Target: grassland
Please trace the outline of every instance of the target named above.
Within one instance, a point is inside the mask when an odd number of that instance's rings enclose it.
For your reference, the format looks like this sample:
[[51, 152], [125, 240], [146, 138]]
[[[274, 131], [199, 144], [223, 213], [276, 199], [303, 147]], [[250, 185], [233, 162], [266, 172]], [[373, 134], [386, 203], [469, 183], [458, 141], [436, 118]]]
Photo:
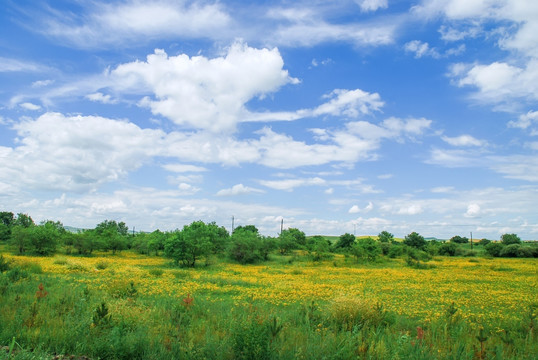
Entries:
[[259, 265], [240, 265], [214, 258], [208, 264], [192, 269], [175, 268], [166, 259], [123, 252], [117, 255], [101, 254], [91, 257], [77, 257], [62, 255], [47, 257], [3, 256], [11, 261], [10, 268], [0, 276], [0, 344], [6, 347], [0, 358], [40, 358], [50, 354], [71, 354], [106, 359], [168, 359], [172, 358], [205, 359], [397, 359], [537, 359], [538, 344], [535, 315], [538, 298], [538, 263], [535, 259], [435, 258], [430, 269], [409, 268], [403, 259], [384, 260], [374, 264], [358, 264], [353, 258], [337, 255], [331, 260], [313, 262], [298, 254], [291, 256], [274, 256], [269, 262]]

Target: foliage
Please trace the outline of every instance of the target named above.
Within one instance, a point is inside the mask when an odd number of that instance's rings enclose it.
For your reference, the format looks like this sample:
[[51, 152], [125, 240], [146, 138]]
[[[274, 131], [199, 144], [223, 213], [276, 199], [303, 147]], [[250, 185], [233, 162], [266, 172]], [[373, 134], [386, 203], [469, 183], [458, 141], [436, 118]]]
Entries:
[[458, 235], [454, 236], [450, 239], [450, 242], [455, 243], [462, 244], [469, 243], [469, 239], [466, 237], [462, 237]]
[[490, 242], [492, 243], [487, 244], [485, 247], [486, 252], [491, 256], [495, 257], [499, 257], [501, 253], [501, 252], [505, 246], [504, 244], [500, 243]]
[[300, 230], [296, 228], [289, 228], [282, 231], [281, 236], [284, 235], [289, 235], [298, 246], [306, 246], [306, 238], [305, 233]]
[[201, 257], [208, 256], [211, 251], [211, 229], [202, 221], [195, 221], [189, 225], [185, 225], [181, 231], [175, 231], [166, 241], [164, 248], [164, 255], [174, 260], [177, 264], [181, 263], [183, 266], [190, 267], [194, 267], [196, 263]]
[[264, 257], [261, 252], [262, 238], [258, 233], [243, 229], [235, 230], [231, 238], [230, 246], [228, 251], [230, 258], [242, 264], [255, 263], [264, 259]]
[[440, 255], [449, 256], [455, 256], [457, 252], [458, 248], [458, 247], [451, 239], [451, 242], [441, 244], [438, 250], [438, 254]]
[[352, 247], [355, 242], [355, 237], [353, 234], [345, 233], [339, 237], [338, 241], [335, 246], [336, 248], [349, 249]]
[[515, 234], [503, 234], [501, 237], [501, 241], [504, 245], [519, 244], [521, 243], [521, 239]]
[[277, 240], [277, 244], [280, 254], [284, 255], [290, 253], [291, 251], [299, 248], [299, 244], [298, 244], [294, 233], [286, 230], [284, 230], [279, 236]]
[[7, 241], [10, 239], [11, 235], [11, 228], [13, 227], [15, 220], [14, 214], [11, 212], [3, 211], [1, 212], [0, 213], [0, 241]]
[[327, 255], [330, 251], [330, 243], [327, 239], [322, 236], [317, 235], [307, 239], [306, 246], [307, 250], [312, 257], [313, 261], [319, 261], [327, 257]]
[[378, 241], [382, 243], [390, 243], [394, 241], [394, 235], [391, 233], [387, 231], [383, 231], [378, 234]]
[[423, 249], [426, 247], [427, 243], [423, 236], [415, 232], [412, 232], [406, 236], [403, 242], [406, 245], [419, 249]]
[[485, 238], [482, 239], [476, 244], [485, 246], [487, 245], [492, 242], [490, 241], [492, 240], [489, 240]]
[[366, 237], [368, 238], [363, 238], [359, 239], [351, 248], [351, 252], [358, 260], [362, 259], [368, 261], [374, 261], [381, 255], [382, 251], [378, 243], [370, 237]]

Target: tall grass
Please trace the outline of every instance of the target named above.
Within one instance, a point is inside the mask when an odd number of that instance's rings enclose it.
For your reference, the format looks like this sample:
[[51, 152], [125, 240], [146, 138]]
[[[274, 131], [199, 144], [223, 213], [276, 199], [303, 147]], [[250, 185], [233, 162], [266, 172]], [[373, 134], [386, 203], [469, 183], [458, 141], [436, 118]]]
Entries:
[[[434, 269], [422, 270], [408, 268], [402, 260], [387, 264], [385, 268], [371, 268], [358, 265], [348, 266], [342, 258], [337, 269], [331, 263], [310, 265], [298, 261], [291, 264], [274, 262], [261, 266], [247, 266], [216, 264], [208, 268], [171, 270], [166, 263], [150, 258], [127, 254], [114, 260], [107, 260], [107, 266], [103, 271], [96, 270], [97, 259], [69, 258], [56, 264], [50, 259], [10, 258], [10, 268], [0, 275], [0, 345], [6, 347], [0, 353], [0, 359], [25, 359], [52, 358], [52, 354], [86, 356], [95, 359], [405, 359], [534, 359], [538, 353], [536, 307], [533, 302], [521, 299], [536, 299], [536, 287], [522, 288], [519, 306], [507, 301], [506, 315], [479, 311], [487, 302], [474, 304], [453, 302], [408, 301], [415, 288], [424, 287], [440, 296], [462, 299], [472, 294], [459, 294], [461, 290], [489, 291], [480, 283], [454, 283], [451, 292], [429, 287], [426, 283], [436, 278], [447, 279], [443, 272], [452, 272], [456, 277], [462, 264], [471, 268], [463, 270], [477, 276], [487, 271], [495, 271], [501, 282], [508, 275], [514, 282], [520, 277], [525, 281], [533, 278], [532, 263], [515, 260], [509, 264], [513, 271], [505, 272], [490, 269], [491, 263], [470, 263], [468, 259], [442, 262]], [[359, 294], [354, 286], [374, 274], [380, 282], [388, 281], [394, 288], [363, 289]], [[326, 292], [306, 298], [290, 289], [303, 287], [306, 281]], [[402, 309], [396, 304], [412, 304], [417, 307], [433, 307], [432, 311]], [[79, 264], [85, 271], [74, 271], [67, 264]], [[507, 294], [497, 293], [497, 299], [505, 302]], [[176, 286], [167, 290], [168, 283]], [[470, 281], [473, 276], [460, 279]], [[391, 293], [382, 297], [383, 291]]]

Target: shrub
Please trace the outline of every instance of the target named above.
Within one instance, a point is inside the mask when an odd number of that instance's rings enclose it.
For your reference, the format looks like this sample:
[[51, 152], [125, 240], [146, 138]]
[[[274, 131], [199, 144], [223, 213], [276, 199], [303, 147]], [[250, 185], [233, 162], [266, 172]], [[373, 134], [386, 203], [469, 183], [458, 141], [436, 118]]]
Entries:
[[517, 257], [519, 251], [521, 247], [521, 245], [517, 244], [513, 243], [515, 244], [508, 245], [506, 246], [500, 251], [499, 256], [502, 257]]
[[477, 244], [477, 245], [481, 245], [485, 246], [489, 244], [490, 242], [491, 244], [491, 240], [489, 240], [485, 238], [481, 239]]
[[25, 279], [29, 276], [28, 272], [18, 267], [15, 267], [6, 272], [6, 275], [10, 282], [14, 283], [21, 279]]
[[504, 245], [501, 243], [496, 243], [492, 242], [485, 246], [485, 249], [488, 254], [494, 257], [499, 257], [501, 252], [503, 249], [505, 245]]
[[162, 269], [154, 268], [156, 269], [150, 269], [149, 272], [150, 275], [158, 277], [162, 276], [164, 272]]
[[450, 239], [450, 242], [455, 243], [462, 243], [462, 244], [470, 242], [468, 241], [470, 240], [466, 237], [462, 237], [458, 235], [456, 235]]
[[100, 261], [96, 263], [95, 268], [98, 270], [102, 270], [106, 269], [109, 265], [108, 262], [104, 261]]
[[458, 247], [454, 242], [449, 242], [451, 243], [443, 243], [439, 248], [438, 253], [439, 255], [448, 256], [455, 256], [457, 251]]
[[330, 306], [329, 311], [330, 320], [338, 330], [351, 331], [355, 329], [359, 329], [369, 327], [376, 327], [385, 325], [389, 322], [389, 318], [388, 314], [381, 304], [367, 300], [358, 298], [341, 297], [333, 300]]
[[389, 258], [395, 258], [403, 255], [404, 251], [404, 247], [400, 245], [392, 244], [389, 250], [388, 254]]
[[525, 246], [521, 246], [517, 251], [517, 257], [520, 258], [530, 258], [535, 257], [535, 249]]

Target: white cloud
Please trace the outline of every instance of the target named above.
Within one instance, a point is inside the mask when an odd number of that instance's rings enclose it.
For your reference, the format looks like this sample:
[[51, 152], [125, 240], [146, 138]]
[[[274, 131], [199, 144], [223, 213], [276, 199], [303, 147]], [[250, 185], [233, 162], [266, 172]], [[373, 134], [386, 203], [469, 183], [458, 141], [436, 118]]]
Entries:
[[459, 136], [455, 137], [442, 136], [442, 140], [453, 146], [465, 146], [463, 147], [472, 146], [482, 146], [486, 145], [486, 142], [482, 140], [477, 139], [469, 135], [464, 134]]
[[327, 194], [330, 195], [334, 193], [334, 188], [329, 188], [324, 191], [326, 195]]
[[107, 94], [106, 95], [102, 93], [98, 92], [86, 95], [86, 98], [94, 102], [100, 102], [106, 104], [114, 104], [118, 102], [118, 101], [112, 98], [111, 95]]
[[233, 196], [252, 193], [262, 193], [265, 191], [258, 189], [249, 187], [242, 184], [236, 184], [231, 188], [219, 190], [216, 195], [219, 196]]
[[177, 173], [196, 172], [204, 172], [208, 170], [207, 168], [188, 164], [165, 164], [161, 166], [168, 171]]
[[157, 130], [144, 130], [131, 123], [93, 116], [77, 116], [67, 117], [58, 113], [45, 113], [35, 120], [25, 120], [13, 126], [19, 137], [19, 145], [13, 148], [5, 148], [0, 154], [3, 170], [0, 176], [0, 181], [8, 181], [22, 188], [39, 189], [54, 189], [70, 191], [85, 191], [93, 189], [100, 184], [118, 179], [126, 175], [128, 171], [138, 168], [148, 159], [160, 151], [163, 133]]
[[449, 193], [454, 191], [456, 189], [452, 186], [446, 186], [444, 187], [436, 187], [431, 189], [431, 192], [434, 193]]
[[361, 9], [362, 12], [377, 11], [375, 10], [382, 9], [386, 9], [388, 6], [388, 1], [386, 0], [355, 0], [359, 5]]
[[40, 72], [51, 71], [48, 67], [38, 63], [10, 58], [0, 57], [0, 73], [5, 72]]
[[467, 210], [464, 215], [466, 217], [474, 218], [479, 216], [481, 212], [481, 209], [479, 205], [475, 203], [472, 203], [468, 205]]
[[295, 179], [273, 180], [261, 180], [259, 181], [261, 185], [274, 189], [279, 190], [289, 191], [293, 191], [294, 188], [304, 186], [318, 186], [325, 185], [326, 181], [324, 179], [317, 177], [312, 178], [299, 178]]
[[518, 120], [510, 121], [508, 124], [509, 127], [513, 127], [518, 128], [525, 129], [529, 128], [532, 124], [537, 123], [538, 123], [538, 111], [529, 111], [528, 113], [520, 115]]
[[111, 46], [125, 46], [155, 39], [185, 37], [201, 37], [216, 36], [220, 33], [226, 32], [231, 20], [229, 16], [219, 3], [198, 3], [190, 4], [185, 1], [174, 1], [164, 0], [147, 3], [135, 0], [109, 3], [102, 0], [84, 4], [84, 16], [76, 16], [71, 13], [52, 10], [48, 13], [39, 13], [39, 19], [43, 19], [39, 30], [49, 36], [66, 41], [73, 45], [81, 48]]
[[48, 79], [46, 80], [42, 80], [34, 81], [31, 86], [33, 87], [31, 88], [38, 88], [45, 87], [54, 83], [54, 80]]
[[378, 175], [377, 178], [382, 180], [386, 180], [391, 178], [395, 175], [391, 174], [380, 174], [382, 175]]
[[358, 205], [353, 205], [348, 211], [348, 213], [352, 214], [357, 213], [361, 212], [360, 211], [360, 209]]
[[363, 212], [361, 213], [367, 213], [373, 210], [374, 206], [372, 202], [371, 201], [362, 209], [357, 205], [353, 205], [347, 212], [351, 214]]
[[39, 105], [27, 102], [19, 104], [19, 106], [27, 110], [34, 111], [40, 110], [41, 108], [41, 106]]
[[155, 50], [155, 54], [148, 55], [146, 62], [138, 61], [121, 65], [110, 72], [110, 79], [116, 89], [129, 92], [143, 90], [153, 92], [153, 97], [146, 97], [141, 101], [141, 105], [149, 107], [154, 114], [163, 115], [178, 124], [193, 128], [220, 131], [232, 130], [247, 112], [245, 104], [252, 99], [275, 91], [285, 84], [296, 82], [283, 67], [283, 60], [277, 49], [254, 49], [242, 43], [237, 42], [229, 47], [225, 56], [210, 59], [203, 56], [190, 57], [186, 55], [169, 56], [162, 50]]
[[430, 48], [428, 43], [417, 40], [412, 41], [408, 42], [404, 45], [405, 52], [411, 52], [415, 54], [415, 58], [420, 58], [424, 56], [430, 56], [434, 58], [439, 58], [440, 55], [435, 48]]

